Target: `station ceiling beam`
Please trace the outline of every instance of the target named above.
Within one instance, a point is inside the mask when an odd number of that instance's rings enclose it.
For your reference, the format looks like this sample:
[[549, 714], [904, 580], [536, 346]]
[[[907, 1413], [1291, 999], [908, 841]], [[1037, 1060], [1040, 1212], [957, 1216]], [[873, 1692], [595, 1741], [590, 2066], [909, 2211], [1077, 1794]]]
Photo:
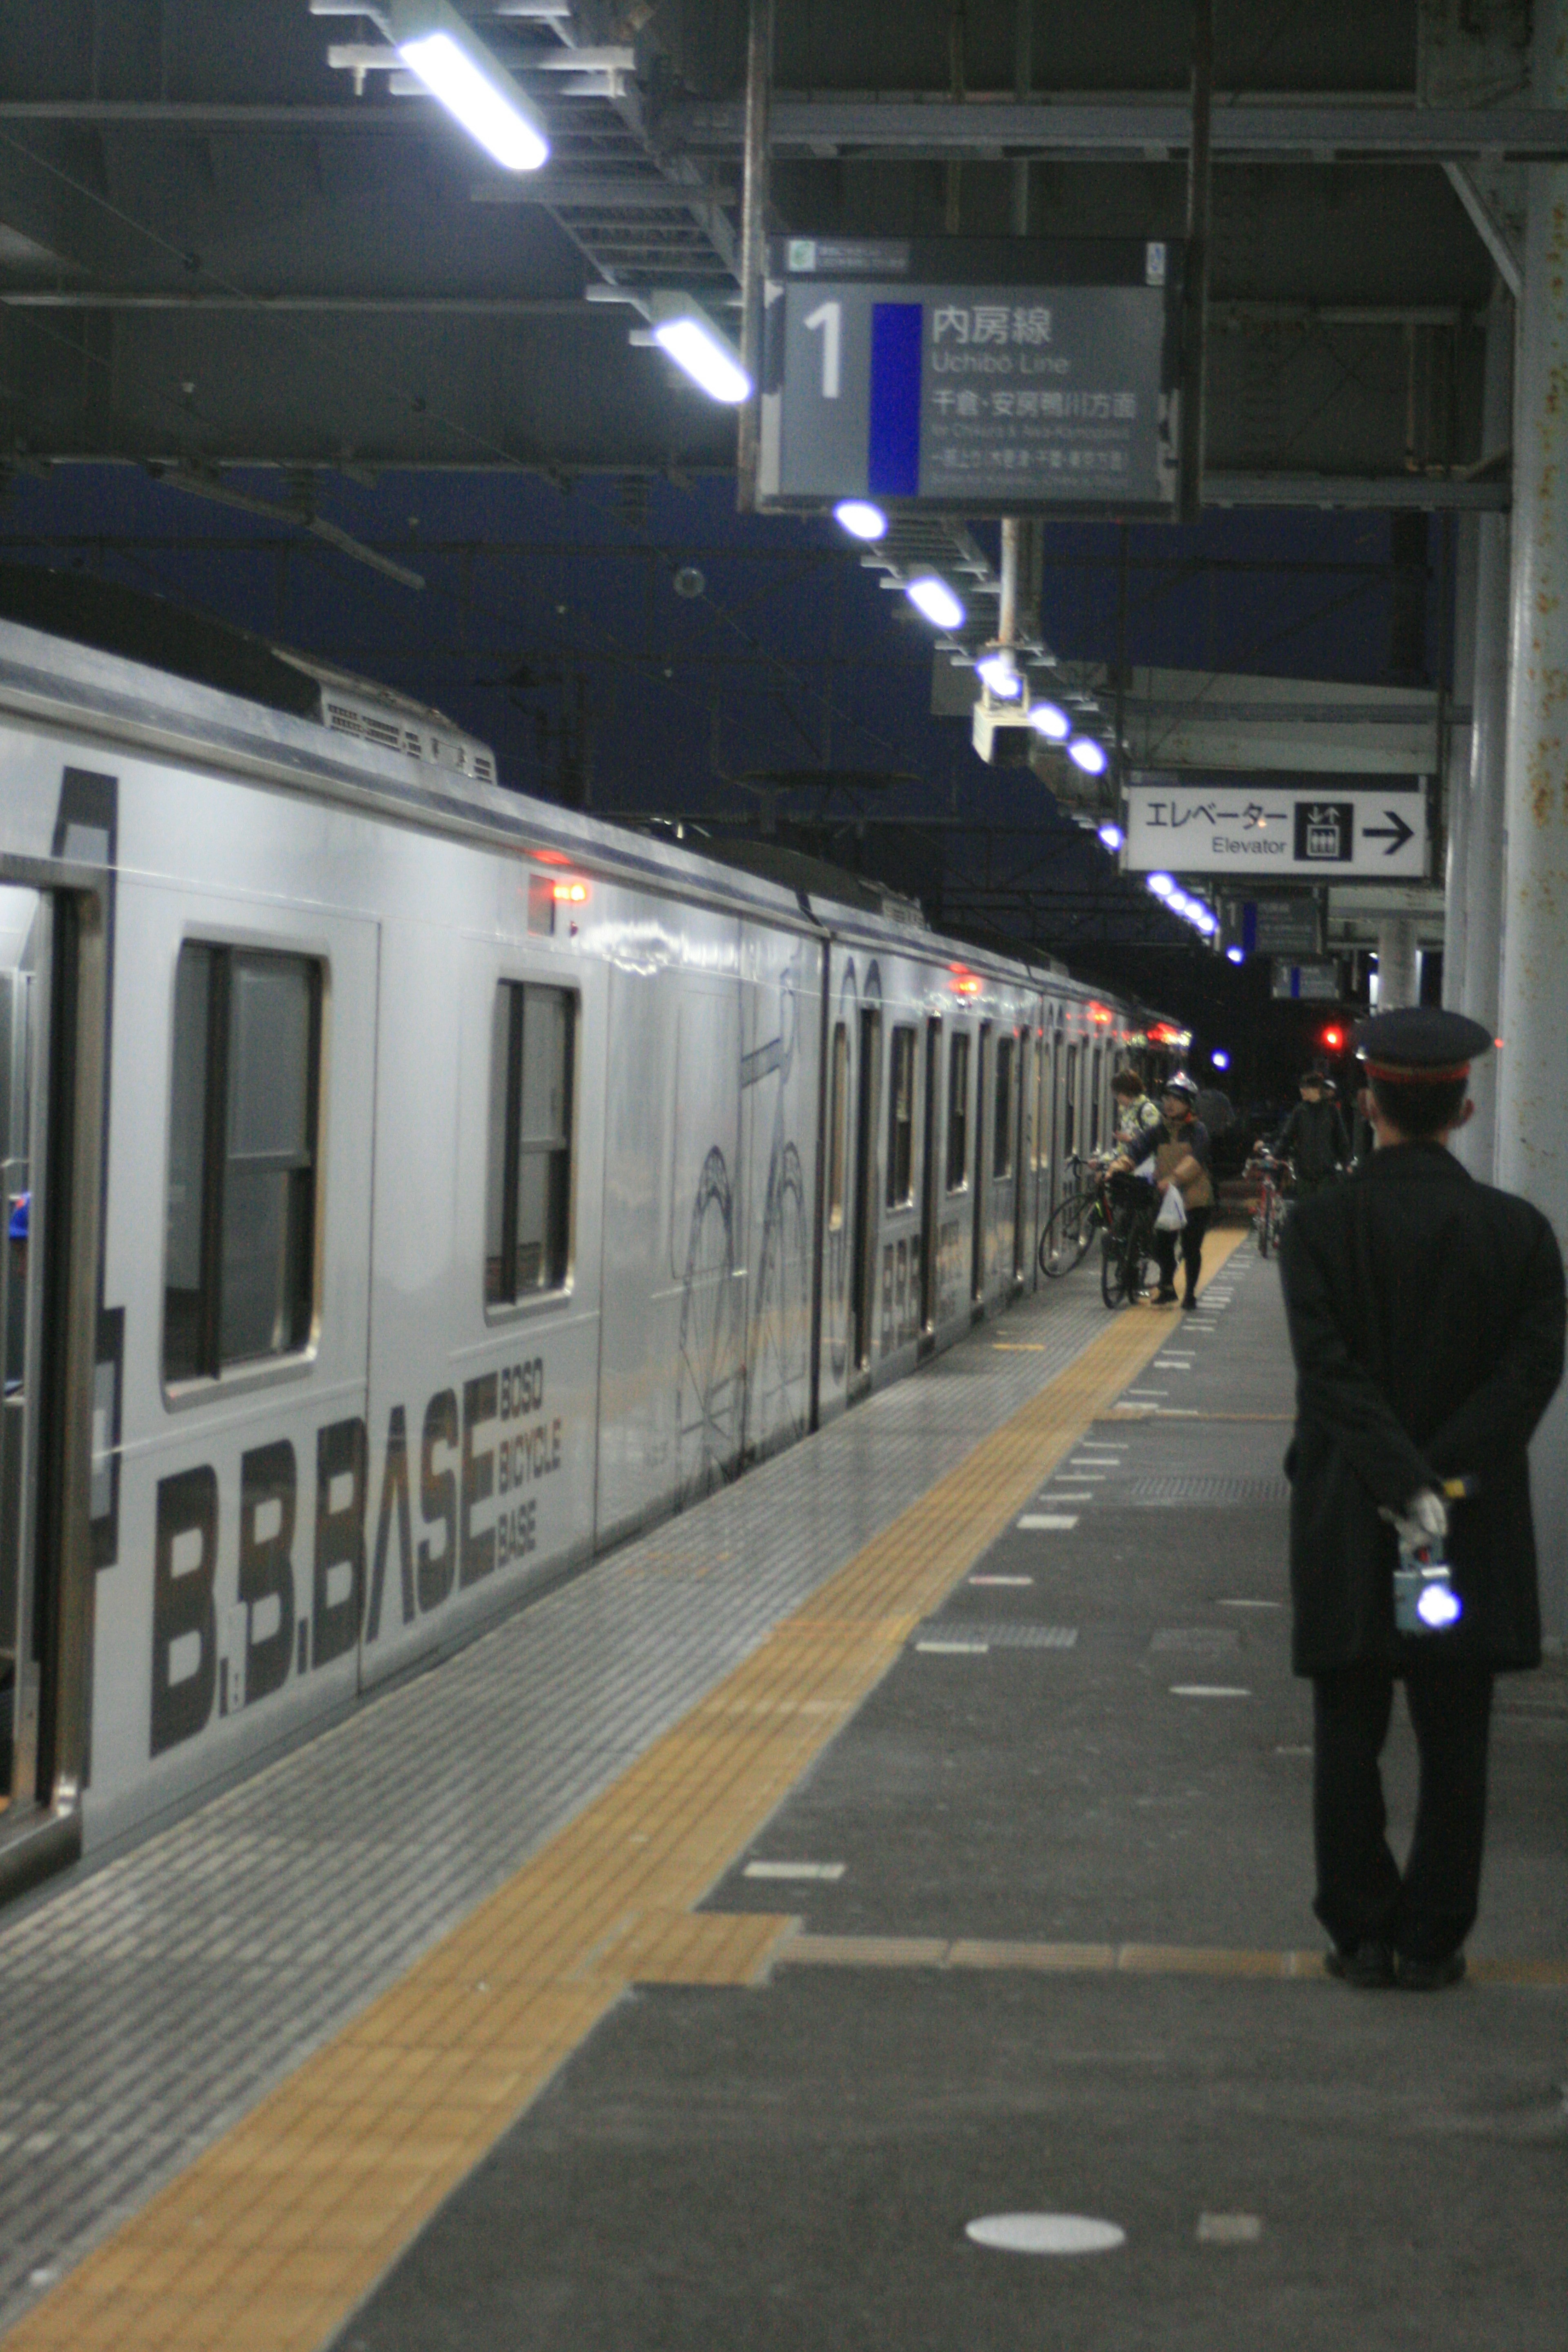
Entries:
[[[1192, 136], [1187, 100], [1123, 97], [1111, 101], [1056, 97], [1027, 100], [806, 97], [780, 91], [773, 101], [772, 135], [775, 155], [816, 159], [870, 156], [910, 160], [1163, 162], [1184, 157]], [[1300, 100], [1215, 105], [1211, 134], [1213, 163], [1531, 163], [1568, 158], [1568, 111], [1530, 107], [1418, 107], [1407, 99], [1402, 103], [1361, 104]], [[727, 155], [740, 152], [742, 110], [736, 101], [680, 98], [665, 104], [651, 125], [656, 139], [690, 153]]]

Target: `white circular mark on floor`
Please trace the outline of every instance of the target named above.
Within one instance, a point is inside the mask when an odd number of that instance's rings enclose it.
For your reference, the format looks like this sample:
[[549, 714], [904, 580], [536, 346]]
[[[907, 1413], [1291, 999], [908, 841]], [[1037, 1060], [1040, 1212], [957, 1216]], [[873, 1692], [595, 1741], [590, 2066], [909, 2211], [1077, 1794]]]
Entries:
[[966, 2235], [972, 2242], [990, 2249], [1035, 2255], [1076, 2255], [1110, 2251], [1125, 2242], [1125, 2231], [1113, 2222], [1073, 2214], [1045, 2212], [1014, 2212], [983, 2216], [966, 2224]]

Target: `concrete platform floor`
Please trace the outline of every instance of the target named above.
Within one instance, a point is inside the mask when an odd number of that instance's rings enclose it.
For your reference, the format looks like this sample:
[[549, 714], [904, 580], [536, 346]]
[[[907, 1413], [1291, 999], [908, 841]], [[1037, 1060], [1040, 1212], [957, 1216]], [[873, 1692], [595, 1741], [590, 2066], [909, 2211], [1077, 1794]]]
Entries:
[[[710, 1895], [710, 1910], [798, 1913], [805, 1931], [757, 1988], [641, 1987], [626, 1994], [431, 2223], [338, 2338], [347, 2352], [742, 2352], [868, 2347], [1322, 2352], [1436, 2346], [1561, 2352], [1565, 2332], [1568, 1990], [1528, 1971], [1568, 1954], [1568, 1689], [1560, 1668], [1500, 1684], [1487, 1881], [1472, 1954], [1498, 1976], [1429, 1998], [1352, 1992], [1275, 1952], [1312, 1954], [1307, 1693], [1289, 1675], [1281, 1459], [1291, 1405], [1275, 1268], [1239, 1253], [1194, 1316], [1171, 1316], [1168, 1345], [1036, 1499], [971, 1573]], [[1113, 2250], [1068, 2257], [994, 2252], [964, 2235], [975, 2217], [1023, 2210], [1100, 2218], [1126, 2233]], [[1393, 1812], [1408, 1817], [1413, 1759], [1400, 1717], [1388, 1759]]]

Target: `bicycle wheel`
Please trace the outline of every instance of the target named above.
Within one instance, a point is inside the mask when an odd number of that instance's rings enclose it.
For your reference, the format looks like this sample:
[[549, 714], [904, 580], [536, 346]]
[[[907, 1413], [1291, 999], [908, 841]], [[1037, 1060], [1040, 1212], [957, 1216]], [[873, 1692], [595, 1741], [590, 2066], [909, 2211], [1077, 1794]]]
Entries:
[[1093, 1194], [1079, 1192], [1063, 1199], [1042, 1230], [1037, 1256], [1039, 1270], [1047, 1278], [1058, 1278], [1069, 1272], [1080, 1262], [1092, 1237]]
[[1122, 1245], [1110, 1231], [1103, 1231], [1101, 1236], [1100, 1286], [1103, 1303], [1107, 1308], [1114, 1308], [1121, 1304], [1123, 1295], [1124, 1272]]

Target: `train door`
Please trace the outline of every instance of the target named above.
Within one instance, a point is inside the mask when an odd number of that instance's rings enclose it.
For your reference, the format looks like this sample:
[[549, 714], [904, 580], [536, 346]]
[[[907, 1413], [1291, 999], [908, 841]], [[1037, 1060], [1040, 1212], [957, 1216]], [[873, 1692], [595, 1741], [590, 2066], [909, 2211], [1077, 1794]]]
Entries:
[[[1078, 1076], [1079, 1048], [1076, 1043], [1069, 1043], [1066, 1047], [1062, 1135], [1062, 1159], [1064, 1163], [1070, 1160], [1079, 1148], [1078, 1105]], [[1063, 1190], [1068, 1189], [1068, 1171], [1063, 1166]]]
[[877, 1157], [878, 1109], [880, 1098], [880, 1013], [866, 1007], [859, 1013], [858, 1093], [857, 1106], [852, 1270], [851, 1275], [852, 1373], [867, 1370], [870, 1363], [875, 1299], [878, 1212]]
[[989, 1201], [987, 1137], [990, 1082], [994, 1052], [993, 1024], [983, 1021], [979, 1032], [975, 1098], [971, 1284], [972, 1304], [980, 1305], [984, 1295], [986, 1223]]
[[1091, 1156], [1099, 1151], [1101, 1139], [1102, 1095], [1102, 1049], [1097, 1046], [1092, 1053], [1089, 1094], [1089, 1137], [1088, 1149]]
[[941, 1059], [942, 1023], [938, 1017], [926, 1022], [922, 1129], [920, 1315], [922, 1341], [934, 1333], [936, 1315], [936, 1256], [939, 1217]]
[[0, 885], [0, 1346], [5, 1370], [0, 1428], [0, 1890], [10, 1891], [80, 1850], [79, 1801], [85, 1747], [90, 1561], [91, 1393], [100, 1182], [103, 979], [102, 929], [95, 898]]

